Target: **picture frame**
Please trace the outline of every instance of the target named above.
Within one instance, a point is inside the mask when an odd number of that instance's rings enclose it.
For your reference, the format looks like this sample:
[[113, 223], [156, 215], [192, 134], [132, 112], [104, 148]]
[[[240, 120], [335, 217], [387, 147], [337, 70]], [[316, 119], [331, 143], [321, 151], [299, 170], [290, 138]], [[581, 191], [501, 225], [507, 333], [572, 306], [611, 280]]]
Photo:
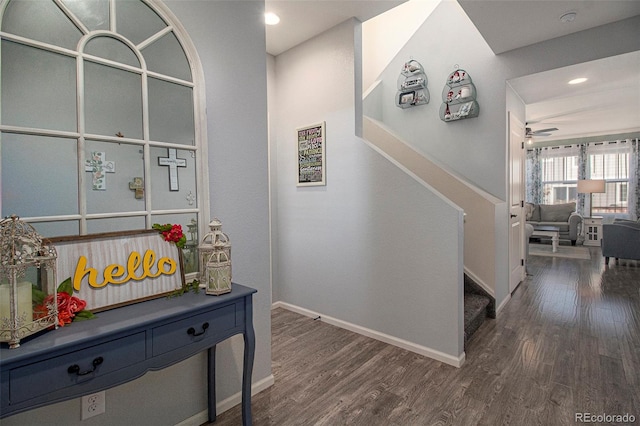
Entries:
[[471, 111], [473, 106], [473, 102], [468, 102], [466, 103], [461, 105], [458, 112], [460, 117], [464, 117], [469, 115]]
[[297, 178], [297, 186], [321, 186], [326, 185], [326, 144], [325, 121], [319, 123], [297, 128], [297, 145], [298, 155]]
[[409, 92], [403, 92], [399, 93], [399, 104], [402, 105], [410, 105], [414, 103], [415, 101], [415, 97], [416, 93], [415, 91], [411, 91]]
[[48, 239], [56, 248], [58, 256], [56, 279], [58, 285], [70, 277], [74, 288], [73, 295], [87, 302], [86, 309], [97, 312], [106, 310], [165, 296], [183, 287], [185, 280], [182, 251], [173, 243], [168, 242], [155, 230], [134, 230], [74, 236], [53, 237]]

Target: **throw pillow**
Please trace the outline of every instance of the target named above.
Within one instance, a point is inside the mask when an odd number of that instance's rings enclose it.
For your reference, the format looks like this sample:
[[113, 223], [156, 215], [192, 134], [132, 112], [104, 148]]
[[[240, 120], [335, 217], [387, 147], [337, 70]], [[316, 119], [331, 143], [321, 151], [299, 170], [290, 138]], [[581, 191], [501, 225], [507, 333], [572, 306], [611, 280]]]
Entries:
[[534, 204], [530, 203], [527, 202], [525, 205], [525, 210], [526, 220], [529, 221], [531, 220], [533, 214], [534, 208], [535, 207]]
[[531, 215], [532, 216], [526, 220], [528, 220], [534, 222], [540, 222], [541, 220], [541, 216], [540, 205], [538, 204], [532, 204], [533, 208]]
[[569, 217], [574, 210], [575, 212], [575, 203], [565, 203], [567, 204], [544, 205], [540, 205], [541, 221], [546, 222], [568, 222]]

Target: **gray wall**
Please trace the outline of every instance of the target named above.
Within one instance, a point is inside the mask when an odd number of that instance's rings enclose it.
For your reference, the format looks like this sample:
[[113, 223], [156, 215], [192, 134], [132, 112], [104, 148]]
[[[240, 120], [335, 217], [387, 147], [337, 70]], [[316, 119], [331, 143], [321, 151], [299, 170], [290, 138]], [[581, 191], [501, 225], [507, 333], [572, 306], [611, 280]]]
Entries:
[[[632, 51], [640, 50], [640, 39], [638, 32], [640, 17], [633, 18], [519, 49], [495, 56], [457, 2], [447, 1], [439, 5], [381, 74], [382, 88], [382, 121], [411, 146], [444, 164], [479, 187], [505, 201], [507, 197], [507, 110], [513, 108], [524, 122], [524, 111], [507, 91], [506, 81], [513, 78]], [[456, 65], [468, 72], [476, 87], [480, 113], [478, 118], [446, 123], [439, 119], [439, 109], [442, 103], [442, 93], [445, 81]], [[396, 82], [403, 64], [411, 58], [421, 62], [426, 72], [431, 99], [430, 104], [406, 110], [398, 109], [392, 101], [397, 91]], [[499, 252], [496, 267], [496, 298], [499, 305], [508, 295], [508, 211], [497, 219], [497, 246], [505, 248]]]
[[278, 196], [277, 185], [272, 184], [277, 181], [278, 170], [277, 165], [278, 152], [276, 140], [277, 140], [277, 128], [275, 124], [278, 120], [277, 109], [277, 100], [275, 62], [275, 57], [271, 55], [267, 55], [267, 82], [268, 104], [269, 135], [270, 187], [271, 219], [271, 228], [272, 242], [271, 246], [272, 266], [272, 276], [274, 280], [272, 287], [272, 300], [280, 300], [279, 293], [279, 288], [274, 282], [279, 275], [279, 271], [277, 235], [279, 234], [278, 221]]
[[[356, 231], [381, 206], [367, 203], [383, 196], [388, 180], [371, 178], [391, 173], [375, 159], [357, 150], [350, 119], [351, 87], [344, 87], [351, 77], [339, 75], [341, 71], [350, 67], [351, 58], [343, 57], [347, 34], [338, 44], [326, 34], [326, 41], [312, 40], [275, 58], [276, 80], [273, 85], [278, 107], [275, 111], [270, 105], [271, 122], [278, 140], [271, 142], [272, 154], [277, 150], [277, 177], [272, 188], [278, 228], [274, 267], [274, 299], [291, 303], [353, 322], [372, 324], [390, 318], [380, 311], [379, 287], [373, 281], [380, 263], [367, 260], [380, 245], [358, 248]], [[512, 110], [523, 121], [525, 108], [507, 88], [506, 81], [512, 78], [640, 49], [640, 39], [637, 35], [640, 17], [560, 38], [495, 56], [458, 4], [454, 2], [442, 2], [382, 74], [385, 93], [384, 114], [385, 123], [412, 145], [445, 164], [470, 181], [498, 197], [507, 200], [507, 110]], [[327, 120], [328, 146], [328, 184], [326, 188], [295, 189], [295, 159], [291, 157], [293, 128], [320, 120]], [[453, 123], [443, 123], [438, 116], [441, 92], [446, 78], [456, 64], [470, 73], [478, 90], [478, 100], [481, 110], [479, 118]], [[432, 103], [414, 109], [402, 111], [393, 105], [398, 74], [403, 63], [410, 57], [421, 62], [427, 71]], [[496, 219], [498, 257], [496, 261], [496, 298], [499, 304], [508, 299], [508, 211], [504, 210]], [[426, 240], [428, 248], [417, 248], [421, 261], [430, 258], [431, 251], [448, 238], [439, 236], [447, 231], [443, 228]], [[407, 226], [408, 217], [395, 216], [383, 225], [383, 231]], [[402, 244], [381, 237], [376, 240], [396, 251]], [[402, 309], [402, 302], [387, 299], [383, 305], [390, 310]], [[426, 276], [445, 273], [446, 266], [433, 264]], [[407, 274], [417, 273], [408, 257], [403, 265]], [[342, 64], [338, 69], [328, 71], [323, 67], [331, 61]], [[329, 120], [339, 113], [343, 126]], [[424, 217], [435, 221], [435, 211], [427, 211]], [[362, 193], [372, 194], [364, 203]], [[423, 226], [419, 218], [412, 226]], [[356, 155], [347, 156], [351, 148]], [[344, 163], [346, 157], [354, 163]], [[423, 189], [414, 188], [419, 195]]]
[[[345, 22], [275, 58], [276, 121], [271, 115], [271, 124], [276, 128], [272, 151], [277, 150], [277, 178], [273, 186], [277, 196], [277, 275], [274, 279], [274, 299], [436, 350], [456, 359], [462, 352], [461, 336], [462, 250], [462, 218], [460, 210], [419, 183], [356, 136], [355, 104], [360, 98], [357, 88], [361, 82], [354, 63], [360, 43], [360, 24], [354, 20]], [[296, 187], [296, 127], [326, 121], [327, 185], [318, 187]]]
[[[505, 81], [513, 78], [632, 51], [640, 50], [640, 38], [638, 32], [640, 17], [634, 18], [541, 43], [495, 56], [462, 9], [456, 2], [446, 1], [439, 5], [381, 74], [384, 93], [383, 122], [414, 147], [445, 164], [483, 189], [501, 199], [506, 200], [506, 153], [505, 134], [506, 124]], [[477, 89], [480, 114], [479, 118], [446, 123], [440, 120], [438, 115], [445, 80], [456, 64], [470, 74]], [[431, 99], [430, 104], [407, 110], [398, 109], [392, 101], [396, 92], [396, 82], [403, 63], [410, 58], [420, 61], [426, 71]]]
[[[209, 162], [210, 210], [212, 217], [218, 217], [223, 223], [223, 229], [232, 241], [233, 281], [259, 290], [254, 297], [254, 322], [256, 333], [256, 359], [254, 369], [254, 382], [271, 375], [270, 323], [271, 293], [269, 217], [269, 195], [267, 115], [266, 48], [263, 20], [264, 1], [198, 1], [172, 0], [166, 2], [185, 27], [194, 42], [204, 69], [206, 83]], [[241, 351], [241, 344], [231, 347], [223, 347], [218, 351], [219, 379], [219, 401], [238, 391], [239, 371], [225, 371]]]
[[[253, 377], [255, 382], [271, 376], [270, 325], [270, 307], [271, 303], [267, 136], [266, 62], [264, 28], [261, 22], [264, 6], [262, 1], [205, 1], [178, 0], [165, 2], [185, 27], [196, 46], [203, 65], [206, 83], [207, 120], [209, 144], [210, 212], [222, 220], [224, 231], [229, 234], [233, 247], [233, 281], [259, 289], [254, 299], [254, 319], [257, 349]], [[106, 413], [80, 422], [80, 399], [56, 404], [13, 416], [2, 420], [2, 426], [43, 424], [50, 425], [174, 425], [206, 410], [206, 364], [204, 355], [199, 355], [164, 370], [149, 373], [133, 382], [106, 391]], [[218, 346], [218, 402], [240, 391], [243, 340], [237, 337]]]

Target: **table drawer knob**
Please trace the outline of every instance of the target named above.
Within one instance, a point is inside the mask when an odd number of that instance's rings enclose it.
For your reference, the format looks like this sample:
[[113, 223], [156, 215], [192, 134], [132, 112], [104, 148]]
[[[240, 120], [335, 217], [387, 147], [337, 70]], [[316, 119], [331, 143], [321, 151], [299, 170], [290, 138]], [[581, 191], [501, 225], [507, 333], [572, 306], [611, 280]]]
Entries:
[[210, 323], [206, 322], [202, 324], [202, 331], [198, 333], [196, 333], [196, 330], [192, 327], [190, 327], [187, 331], [188, 334], [194, 337], [200, 336], [206, 333], [207, 330], [209, 326], [209, 324]]
[[104, 361], [102, 357], [98, 357], [93, 360], [92, 365], [92, 369], [81, 372], [80, 369], [79, 365], [75, 364], [70, 366], [68, 369], [68, 373], [70, 374], [74, 374], [74, 373], [78, 376], [83, 376], [91, 373], [95, 371], [98, 366], [104, 362], [102, 361]]

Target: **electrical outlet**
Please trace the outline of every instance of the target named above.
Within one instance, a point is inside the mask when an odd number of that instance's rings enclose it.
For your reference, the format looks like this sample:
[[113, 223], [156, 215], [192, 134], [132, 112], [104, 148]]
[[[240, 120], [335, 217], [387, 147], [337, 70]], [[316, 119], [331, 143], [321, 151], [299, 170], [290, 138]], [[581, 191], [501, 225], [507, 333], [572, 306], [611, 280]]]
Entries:
[[82, 408], [81, 419], [84, 420], [97, 415], [104, 413], [106, 408], [106, 400], [105, 391], [100, 392], [88, 395], [82, 397]]

